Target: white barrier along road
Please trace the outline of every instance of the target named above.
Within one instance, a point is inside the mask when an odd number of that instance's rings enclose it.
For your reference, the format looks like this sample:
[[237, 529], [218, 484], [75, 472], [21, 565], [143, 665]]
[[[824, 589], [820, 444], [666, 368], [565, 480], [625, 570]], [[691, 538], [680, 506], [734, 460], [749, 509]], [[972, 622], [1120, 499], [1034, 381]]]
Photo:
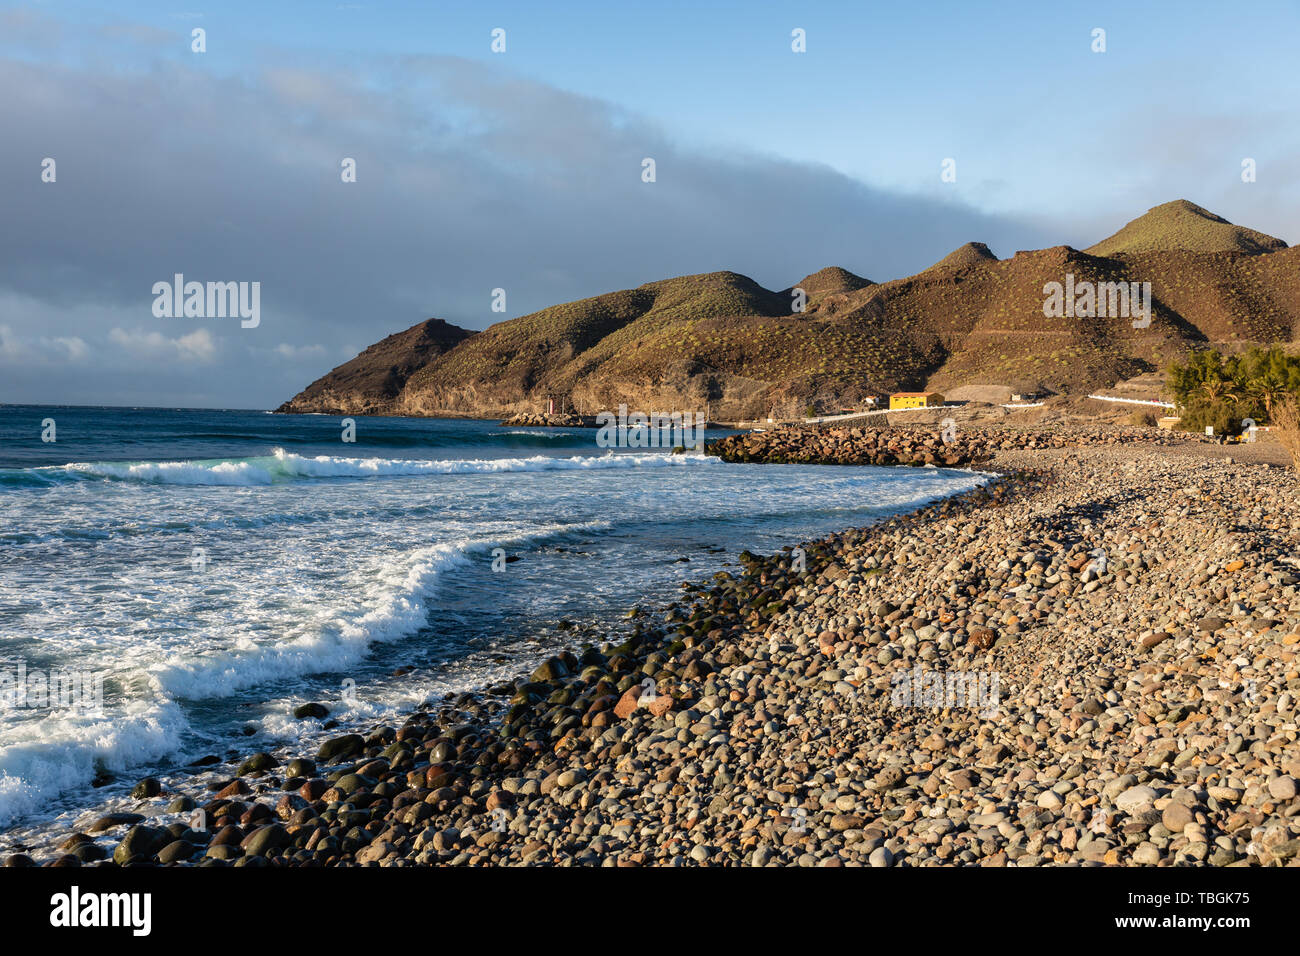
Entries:
[[941, 408], [951, 408], [962, 407], [958, 404], [947, 404], [940, 406], [933, 406], [899, 409], [880, 409], [863, 412], [856, 412], [832, 416], [824, 416], [804, 419], [804, 424], [812, 424], [868, 417], [889, 414], [895, 414], [914, 411], [931, 411]]
[[1151, 400], [1147, 400], [1129, 399], [1091, 394], [1087, 398], [1105, 401], [1113, 402], [1154, 406], [1171, 409], [1177, 408], [1173, 403], [1169, 403]]

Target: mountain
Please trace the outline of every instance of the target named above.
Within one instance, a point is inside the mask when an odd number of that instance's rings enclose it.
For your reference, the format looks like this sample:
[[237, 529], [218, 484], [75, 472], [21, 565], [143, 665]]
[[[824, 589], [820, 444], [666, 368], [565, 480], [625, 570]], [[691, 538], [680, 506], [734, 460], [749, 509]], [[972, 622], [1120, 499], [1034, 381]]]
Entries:
[[[419, 415], [457, 414], [491, 416], [542, 410], [547, 399], [587, 415], [620, 404], [650, 412], [709, 408], [718, 420], [800, 414], [810, 405], [827, 411], [852, 406], [868, 395], [900, 390], [995, 386], [1082, 393], [1155, 371], [1194, 348], [1300, 341], [1300, 251], [1182, 200], [1158, 206], [1083, 252], [1065, 245], [998, 258], [982, 243], [967, 243], [918, 275], [877, 283], [835, 266], [811, 274], [786, 290], [769, 291], [741, 274], [726, 272], [681, 277], [555, 306], [472, 333], [432, 320], [378, 343], [304, 390], [280, 410]], [[1046, 289], [1068, 280], [1077, 288], [1086, 283], [1151, 283], [1152, 322], [1135, 329], [1132, 317], [1045, 317]]]
[[926, 272], [946, 272], [981, 265], [998, 259], [985, 243], [969, 241], [929, 268]]
[[840, 267], [828, 267], [806, 277], [796, 284], [795, 288], [802, 288], [812, 300], [822, 300], [828, 296], [856, 291], [873, 284], [870, 280], [858, 276]]
[[[577, 408], [605, 404], [612, 392], [601, 383], [622, 380], [630, 384], [668, 379], [668, 392], [696, 391], [708, 366], [685, 356], [683, 350], [711, 351], [693, 332], [712, 322], [727, 322], [741, 316], [790, 314], [791, 296], [765, 290], [751, 279], [728, 271], [652, 282], [637, 288], [557, 306], [494, 325], [413, 374], [395, 408], [397, 414], [486, 413], [533, 410], [549, 395]], [[634, 388], [627, 395], [630, 404], [648, 393]], [[716, 339], [730, 341], [731, 333], [717, 332]]]
[[357, 356], [318, 379], [293, 398], [278, 408], [279, 412], [346, 414], [385, 414], [401, 393], [411, 374], [471, 336], [471, 332], [435, 318], [426, 320], [404, 331], [391, 335], [367, 348]]
[[1175, 249], [1193, 252], [1261, 254], [1288, 248], [1285, 242], [1253, 230], [1237, 226], [1197, 205], [1186, 200], [1175, 200], [1152, 208], [1144, 215], [1130, 222], [1118, 232], [1084, 251], [1096, 256], [1131, 255]]

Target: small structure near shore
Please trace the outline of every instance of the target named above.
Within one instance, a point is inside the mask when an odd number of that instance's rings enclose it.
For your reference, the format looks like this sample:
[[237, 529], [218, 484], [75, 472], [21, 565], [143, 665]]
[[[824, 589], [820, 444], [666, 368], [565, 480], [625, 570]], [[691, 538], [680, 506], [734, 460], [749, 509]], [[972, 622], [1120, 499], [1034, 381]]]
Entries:
[[945, 401], [944, 396], [936, 392], [931, 393], [919, 392], [897, 392], [890, 395], [890, 410], [918, 408], [929, 408], [943, 406]]

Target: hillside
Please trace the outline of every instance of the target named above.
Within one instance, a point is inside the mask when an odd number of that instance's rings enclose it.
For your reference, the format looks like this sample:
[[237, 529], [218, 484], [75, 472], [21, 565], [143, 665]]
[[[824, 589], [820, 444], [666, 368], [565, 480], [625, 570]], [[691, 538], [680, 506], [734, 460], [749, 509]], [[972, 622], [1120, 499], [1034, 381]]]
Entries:
[[367, 348], [357, 356], [318, 379], [276, 410], [281, 412], [347, 414], [385, 414], [400, 394], [411, 374], [438, 356], [450, 350], [473, 333], [438, 319], [429, 319], [401, 332], [391, 335]]
[[[810, 405], [824, 411], [857, 405], [867, 395], [902, 389], [995, 386], [1080, 393], [1158, 370], [1192, 348], [1300, 341], [1300, 251], [1261, 233], [1234, 225], [1190, 202], [1160, 205], [1084, 252], [1065, 246], [1021, 252], [1000, 261], [982, 242], [967, 243], [919, 274], [878, 284], [839, 267], [828, 267], [776, 292], [734, 272], [678, 277], [541, 310], [472, 334], [442, 323], [434, 336], [427, 323], [386, 339], [318, 381], [280, 410], [334, 410], [411, 415], [462, 414], [490, 416], [541, 410], [547, 398], [587, 414], [624, 403], [647, 411], [710, 407], [716, 419], [800, 414]], [[1064, 282], [1068, 274], [1074, 283], [1151, 282], [1152, 323], [1136, 329], [1130, 317], [1044, 317], [1045, 284]], [[796, 288], [806, 295], [805, 311], [792, 311]]]
[[1177, 200], [1154, 207], [1110, 237], [1084, 251], [1097, 256], [1130, 255], [1176, 249], [1189, 252], [1261, 254], [1287, 248], [1286, 243], [1257, 231], [1237, 226], [1195, 204], [1185, 200]]
[[997, 259], [987, 245], [981, 242], [967, 242], [926, 271], [931, 272], [948, 272], [984, 264]]

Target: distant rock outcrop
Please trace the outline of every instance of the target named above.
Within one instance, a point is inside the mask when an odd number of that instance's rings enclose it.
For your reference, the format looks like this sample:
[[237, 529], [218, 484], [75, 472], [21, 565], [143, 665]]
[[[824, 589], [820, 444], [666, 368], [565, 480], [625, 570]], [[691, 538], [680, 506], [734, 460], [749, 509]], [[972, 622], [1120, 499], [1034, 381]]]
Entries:
[[595, 427], [595, 418], [587, 418], [571, 413], [521, 413], [500, 422], [501, 426], [518, 427]]
[[279, 407], [276, 411], [290, 413], [363, 414], [392, 414], [394, 401], [398, 398], [410, 375], [467, 338], [474, 333], [437, 319], [428, 319], [404, 331], [391, 335], [367, 348], [357, 356], [318, 379], [293, 398]]

